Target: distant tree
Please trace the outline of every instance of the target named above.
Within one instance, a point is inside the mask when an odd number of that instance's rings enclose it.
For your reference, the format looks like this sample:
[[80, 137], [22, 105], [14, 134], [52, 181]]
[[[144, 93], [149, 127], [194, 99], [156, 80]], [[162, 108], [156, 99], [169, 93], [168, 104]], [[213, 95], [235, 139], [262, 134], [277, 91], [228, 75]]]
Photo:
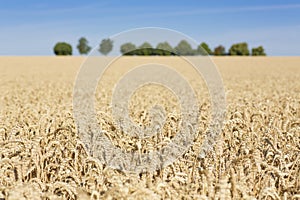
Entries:
[[77, 46], [77, 48], [79, 52], [81, 55], [84, 54], [88, 54], [90, 52], [91, 48], [92, 47], [88, 46], [88, 42], [86, 38], [82, 37], [79, 39], [79, 42]]
[[155, 55], [167, 56], [174, 55], [174, 50], [171, 45], [167, 42], [162, 42], [158, 44], [157, 45], [155, 51]]
[[103, 39], [100, 44], [99, 47], [98, 51], [104, 55], [106, 55], [112, 50], [113, 46], [113, 41], [108, 38], [109, 39]]
[[229, 55], [233, 55], [233, 56], [237, 55], [242, 56], [248, 56], [249, 54], [248, 44], [246, 42], [242, 42], [242, 43], [233, 44], [229, 50]]
[[252, 48], [252, 53], [251, 51], [252, 55], [253, 56], [266, 56], [266, 54], [263, 47], [261, 46], [260, 46], [256, 48]]
[[56, 44], [53, 49], [56, 56], [57, 55], [72, 55], [72, 46], [69, 44], [65, 42], [60, 42], [56, 43]]
[[144, 42], [141, 46], [140, 45], [136, 51], [138, 52], [135, 54], [139, 55], [142, 55], [147, 56], [152, 55], [153, 51], [153, 48], [150, 43], [146, 42]]
[[203, 42], [198, 46], [197, 50], [197, 54], [204, 55], [212, 55], [213, 53], [211, 49], [209, 48], [208, 44], [207, 44], [204, 42]]
[[162, 43], [158, 43], [156, 46], [156, 50], [155, 48], [152, 53], [153, 55], [162, 56], [168, 56], [176, 54], [174, 52], [174, 50], [171, 45], [167, 42], [160, 42]]
[[214, 53], [212, 53], [216, 56], [221, 56], [226, 55], [225, 48], [224, 46], [220, 45], [215, 48], [214, 49]]
[[134, 51], [136, 50], [136, 46], [134, 44], [130, 43], [124, 43], [126, 44], [122, 44], [120, 48], [120, 52], [124, 55], [134, 55], [135, 52]]
[[185, 40], [181, 40], [175, 48], [175, 50], [176, 54], [181, 55], [193, 55], [194, 53], [194, 51], [189, 43]]

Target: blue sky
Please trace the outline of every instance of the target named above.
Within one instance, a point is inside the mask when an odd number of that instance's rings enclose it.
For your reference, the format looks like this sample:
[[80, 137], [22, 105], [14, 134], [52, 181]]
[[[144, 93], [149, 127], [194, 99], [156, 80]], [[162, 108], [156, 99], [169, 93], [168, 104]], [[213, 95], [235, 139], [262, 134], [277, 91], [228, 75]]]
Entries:
[[191, 0], [187, 1], [143, 1], [139, 0], [117, 1], [104, 1], [54, 0], [50, 1], [36, 0], [0, 0], [0, 38], [1, 42], [0, 55], [53, 55], [53, 47], [57, 41], [65, 41], [73, 45], [74, 55], [78, 54], [76, 47], [78, 40], [81, 36], [86, 37], [92, 47], [97, 46], [102, 39], [129, 29], [143, 27], [162, 27], [177, 30], [191, 37], [200, 42], [206, 41], [212, 49], [221, 43], [227, 49], [234, 43], [247, 41], [250, 48], [263, 45], [268, 55], [279, 56], [300, 56], [300, 0], [268, 0], [264, 1], [258, 0], [244, 1], [240, 0], [210, 1]]

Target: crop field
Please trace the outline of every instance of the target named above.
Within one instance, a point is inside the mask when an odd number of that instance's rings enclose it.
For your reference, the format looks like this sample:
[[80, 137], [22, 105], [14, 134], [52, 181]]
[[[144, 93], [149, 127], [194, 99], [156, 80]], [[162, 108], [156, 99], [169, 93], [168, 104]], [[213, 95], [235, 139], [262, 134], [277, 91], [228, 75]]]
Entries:
[[153, 172], [133, 173], [113, 169], [90, 155], [82, 141], [73, 114], [73, 96], [74, 82], [85, 57], [65, 57], [0, 57], [0, 199], [10, 200], [35, 199], [212, 199], [300, 199], [300, 57], [212, 57], [213, 61], [217, 66], [223, 79], [226, 94], [227, 110], [223, 128], [213, 147], [204, 158], [199, 156], [202, 144], [207, 135], [208, 125], [211, 119], [211, 105], [208, 91], [203, 80], [178, 57], [125, 57], [120, 59], [109, 68], [99, 82], [95, 95], [95, 107], [99, 126], [114, 145], [128, 152], [136, 151], [143, 152], [154, 151], [161, 148], [173, 139], [180, 125], [180, 105], [172, 92], [160, 85], [145, 85], [134, 93], [128, 106], [132, 121], [142, 126], [147, 126], [150, 122], [149, 110], [157, 103], [165, 108], [167, 118], [161, 133], [141, 141], [121, 131], [117, 123], [112, 117], [110, 102], [114, 85], [133, 65], [156, 62], [171, 66], [183, 75], [194, 89], [199, 103], [199, 128], [191, 148], [169, 166]]

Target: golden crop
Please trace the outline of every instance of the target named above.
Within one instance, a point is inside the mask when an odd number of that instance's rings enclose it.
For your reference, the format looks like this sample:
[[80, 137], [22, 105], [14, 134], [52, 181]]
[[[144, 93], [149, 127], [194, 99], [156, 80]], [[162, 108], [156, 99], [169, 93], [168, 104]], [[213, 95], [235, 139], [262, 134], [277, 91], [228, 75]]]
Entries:
[[114, 145], [127, 151], [136, 151], [143, 152], [156, 150], [167, 144], [176, 134], [180, 120], [180, 107], [173, 93], [160, 86], [146, 86], [138, 90], [132, 97], [129, 107], [132, 120], [143, 127], [149, 124], [148, 110], [157, 103], [165, 107], [167, 118], [162, 134], [158, 134], [147, 140], [140, 141], [127, 135], [121, 131], [111, 117], [110, 100], [113, 86], [124, 73], [134, 64], [143, 64], [155, 59], [160, 62], [172, 66], [187, 78], [197, 94], [199, 101], [199, 130], [193, 146], [173, 164], [161, 170], [151, 173], [134, 174], [112, 169], [89, 156], [76, 128], [72, 111], [72, 93], [77, 71], [85, 58], [79, 57], [1, 57], [0, 63], [0, 199], [151, 199], [300, 199], [300, 57], [247, 58], [231, 57], [213, 58], [219, 69], [223, 78], [226, 91], [227, 109], [223, 130], [212, 151], [204, 158], [198, 158], [201, 145], [206, 135], [207, 125], [210, 119], [210, 105], [209, 96], [201, 77], [195, 77], [193, 71], [183, 64], [179, 58], [142, 57], [136, 58], [123, 58], [114, 64], [99, 83], [96, 95], [96, 108], [99, 125]]

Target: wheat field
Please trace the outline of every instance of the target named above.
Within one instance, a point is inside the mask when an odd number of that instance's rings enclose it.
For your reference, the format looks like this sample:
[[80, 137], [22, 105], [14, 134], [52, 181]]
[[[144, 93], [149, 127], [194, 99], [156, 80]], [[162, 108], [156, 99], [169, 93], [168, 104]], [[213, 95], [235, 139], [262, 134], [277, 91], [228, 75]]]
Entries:
[[195, 90], [199, 101], [199, 131], [192, 147], [168, 167], [149, 173], [126, 173], [109, 167], [90, 156], [80, 138], [80, 134], [75, 124], [72, 109], [72, 99], [74, 83], [80, 66], [84, 61], [85, 57], [0, 57], [0, 199], [155, 199], [300, 199], [300, 57], [219, 57], [211, 59], [217, 65], [223, 80], [226, 93], [227, 111], [222, 131], [213, 148], [203, 159], [199, 157], [200, 147], [205, 137], [210, 117], [210, 106], [209, 95], [202, 79], [197, 75], [177, 57], [157, 57], [121, 58], [103, 77], [97, 87], [95, 108], [97, 112], [98, 124], [103, 129], [114, 145], [127, 151], [139, 151], [144, 152], [161, 148], [172, 139], [178, 129], [180, 118], [180, 108], [174, 94], [160, 86], [146, 86], [140, 89], [132, 97], [129, 107], [132, 120], [138, 124], [145, 125], [149, 124], [148, 110], [153, 104], [157, 103], [165, 107], [167, 118], [162, 135], [153, 137], [137, 146], [137, 140], [121, 132], [111, 116], [110, 100], [113, 86], [119, 78], [135, 64], [141, 64], [156, 61], [173, 67], [185, 76]]

